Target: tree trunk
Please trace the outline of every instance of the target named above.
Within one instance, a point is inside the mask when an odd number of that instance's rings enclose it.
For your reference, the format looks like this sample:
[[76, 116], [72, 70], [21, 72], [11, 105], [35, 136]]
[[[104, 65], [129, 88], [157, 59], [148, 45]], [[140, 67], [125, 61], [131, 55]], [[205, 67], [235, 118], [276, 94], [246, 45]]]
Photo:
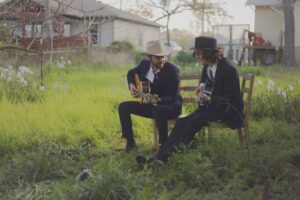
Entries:
[[167, 22], [166, 26], [167, 30], [167, 38], [168, 46], [170, 46], [170, 35], [169, 24], [171, 15], [168, 15], [167, 18]]
[[50, 61], [52, 64], [53, 58], [53, 45], [54, 33], [52, 21], [52, 17], [51, 13], [49, 0], [46, 0], [45, 2], [47, 10], [46, 13], [47, 22], [48, 26], [48, 32], [49, 30], [48, 38], [50, 35]]
[[284, 14], [284, 29], [285, 27], [284, 40], [283, 59], [283, 66], [289, 67], [294, 66], [296, 66], [295, 51], [295, 28], [294, 9], [294, 0], [283, 0]]

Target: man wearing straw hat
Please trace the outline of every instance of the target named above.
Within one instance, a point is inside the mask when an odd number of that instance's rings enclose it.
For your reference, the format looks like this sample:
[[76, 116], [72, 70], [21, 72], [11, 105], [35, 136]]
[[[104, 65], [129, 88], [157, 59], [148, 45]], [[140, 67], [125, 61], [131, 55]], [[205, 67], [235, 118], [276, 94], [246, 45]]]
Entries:
[[196, 38], [195, 39], [195, 55], [199, 60], [200, 63], [204, 65], [203, 68], [199, 87], [196, 92], [200, 100], [200, 106], [191, 114], [185, 117], [178, 119], [168, 139], [155, 156], [148, 159], [141, 155], [136, 157], [137, 162], [142, 165], [156, 161], [160, 163], [167, 162], [169, 156], [182, 144], [189, 144], [193, 139], [196, 133], [203, 128], [206, 123], [210, 121], [218, 121], [220, 120], [226, 123], [232, 129], [240, 128], [243, 123], [243, 118], [242, 113], [243, 107], [243, 103], [240, 90], [239, 77], [236, 69], [226, 58], [220, 57], [216, 39], [208, 37], [201, 36]]
[[[155, 118], [159, 135], [159, 142], [162, 146], [168, 138], [168, 126], [167, 120], [176, 118], [181, 114], [182, 104], [182, 99], [179, 93], [179, 86], [180, 80], [178, 67], [171, 63], [165, 60], [168, 54], [165, 50], [162, 41], [152, 41], [147, 43], [147, 50], [145, 53], [145, 57], [138, 66], [128, 71], [127, 78], [129, 90], [133, 97], [139, 97], [139, 92], [134, 82], [134, 77], [136, 74], [141, 81], [150, 81], [150, 93], [146, 95], [142, 103], [135, 101], [122, 102], [119, 106], [119, 114], [122, 130], [122, 137], [127, 140], [126, 150], [127, 152], [137, 147], [136, 144], [132, 128], [131, 114], [132, 114], [148, 118]], [[157, 97], [157, 104], [153, 105], [150, 102], [151, 97]]]

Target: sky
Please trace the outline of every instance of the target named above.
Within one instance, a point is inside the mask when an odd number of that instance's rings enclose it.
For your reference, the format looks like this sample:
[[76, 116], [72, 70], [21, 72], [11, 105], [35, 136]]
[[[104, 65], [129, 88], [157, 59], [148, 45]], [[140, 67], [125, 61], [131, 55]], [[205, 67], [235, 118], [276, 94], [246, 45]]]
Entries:
[[[213, 0], [214, 2], [221, 3], [232, 17], [232, 18], [227, 19], [224, 23], [225, 24], [249, 24], [250, 26], [250, 30], [254, 30], [254, 11], [253, 7], [247, 6], [245, 5], [246, 1], [247, 0]], [[191, 11], [185, 11], [185, 12], [178, 14], [174, 15], [171, 19], [170, 23], [170, 27], [171, 29], [176, 28], [183, 29], [187, 30], [196, 34], [197, 30], [195, 30], [195, 19]], [[115, 7], [120, 8], [120, 1], [122, 1], [123, 5], [123, 8], [126, 8], [130, 6], [130, 2], [133, 2], [129, 0], [101, 0], [103, 1], [101, 2], [107, 3]], [[163, 25], [165, 25], [165, 22], [163, 20], [158, 22], [162, 24]], [[153, 13], [156, 15], [159, 15], [159, 11]]]

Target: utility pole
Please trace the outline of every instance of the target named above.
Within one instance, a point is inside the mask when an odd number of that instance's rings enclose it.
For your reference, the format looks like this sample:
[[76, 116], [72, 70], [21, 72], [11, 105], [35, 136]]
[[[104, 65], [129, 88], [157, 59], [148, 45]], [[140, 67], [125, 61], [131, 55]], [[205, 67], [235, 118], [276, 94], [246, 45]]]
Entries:
[[120, 0], [120, 10], [123, 10], [123, 0]]

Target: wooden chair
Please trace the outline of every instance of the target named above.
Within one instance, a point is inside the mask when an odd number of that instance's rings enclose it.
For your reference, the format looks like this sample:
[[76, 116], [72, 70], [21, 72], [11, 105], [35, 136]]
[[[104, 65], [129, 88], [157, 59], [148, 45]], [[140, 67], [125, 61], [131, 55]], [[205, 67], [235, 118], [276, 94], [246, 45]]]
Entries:
[[[180, 94], [183, 95], [183, 106], [187, 104], [195, 103], [195, 92], [199, 85], [201, 75], [200, 74], [198, 75], [181, 75], [180, 78], [180, 84], [179, 91], [180, 89]], [[158, 150], [159, 147], [158, 142], [158, 132], [156, 122], [153, 118], [152, 122], [153, 126], [153, 130], [154, 148], [156, 150]], [[175, 123], [177, 119], [171, 119], [167, 121], [172, 124], [176, 124]], [[188, 81], [190, 82], [192, 81], [193, 81], [193, 85], [189, 85], [192, 84], [190, 83], [188, 85], [182, 84]], [[187, 95], [183, 94], [187, 92], [192, 93], [192, 95], [191, 95], [185, 96]], [[182, 115], [178, 117], [182, 117], [185, 115]]]
[[[247, 95], [246, 100], [244, 103], [244, 120], [243, 127], [238, 129], [237, 132], [240, 144], [244, 144], [245, 140], [248, 149], [249, 145], [250, 138], [249, 133], [249, 120], [251, 108], [252, 95], [253, 91], [254, 83], [254, 75], [250, 74], [248, 74], [243, 76], [243, 78], [241, 90], [242, 98], [244, 99], [245, 94]], [[225, 128], [229, 128], [227, 124], [220, 122], [210, 122], [205, 128], [207, 128], [208, 132], [208, 141], [211, 142], [212, 138], [212, 128], [219, 128], [223, 129]], [[205, 133], [205, 129], [204, 128], [204, 133]]]

